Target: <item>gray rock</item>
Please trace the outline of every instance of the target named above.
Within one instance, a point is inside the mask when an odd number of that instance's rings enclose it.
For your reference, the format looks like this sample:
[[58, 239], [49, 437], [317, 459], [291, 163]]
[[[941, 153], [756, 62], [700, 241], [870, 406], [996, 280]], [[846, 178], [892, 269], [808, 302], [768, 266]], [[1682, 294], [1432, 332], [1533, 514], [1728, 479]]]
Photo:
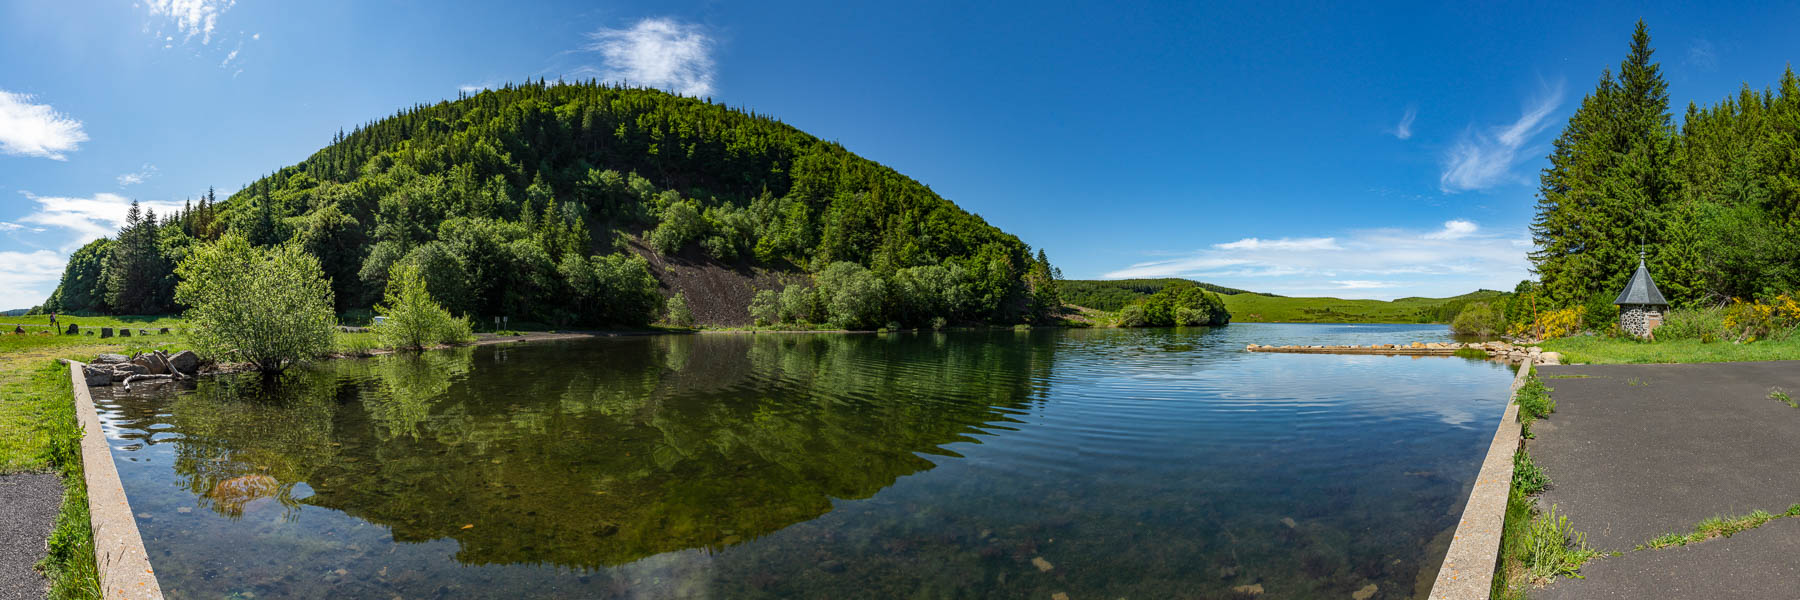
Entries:
[[133, 375], [144, 374], [148, 374], [148, 369], [142, 366], [129, 363], [112, 365], [113, 382], [121, 381]]
[[89, 365], [83, 366], [83, 376], [86, 384], [90, 386], [109, 386], [113, 379], [113, 372], [109, 369]]
[[200, 365], [200, 360], [198, 355], [192, 351], [185, 350], [172, 355], [169, 359], [170, 367], [177, 372], [187, 375], [195, 375]]
[[128, 357], [120, 354], [104, 353], [98, 355], [93, 362], [93, 364], [107, 365], [110, 364], [117, 364], [129, 362]]

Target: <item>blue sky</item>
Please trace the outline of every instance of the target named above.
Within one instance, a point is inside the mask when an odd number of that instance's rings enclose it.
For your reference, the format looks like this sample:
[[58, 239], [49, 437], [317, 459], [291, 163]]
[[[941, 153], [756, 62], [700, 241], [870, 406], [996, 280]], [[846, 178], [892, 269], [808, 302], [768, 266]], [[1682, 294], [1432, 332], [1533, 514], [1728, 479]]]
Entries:
[[1509, 288], [1525, 276], [1534, 181], [1550, 142], [1602, 69], [1622, 59], [1634, 20], [1648, 20], [1678, 115], [1689, 101], [1713, 102], [1747, 83], [1762, 89], [1800, 54], [1800, 6], [1567, 6], [1562, 3], [1492, 7], [1294, 3], [1142, 6], [1054, 3], [538, 3], [143, 0], [107, 2], [8, 2], [0, 11], [0, 309], [36, 305], [53, 290], [68, 251], [115, 228], [131, 198], [166, 208], [215, 186], [225, 193], [308, 155], [341, 130], [468, 89], [537, 77], [626, 79], [766, 113], [904, 172], [1048, 253], [1069, 278], [1180, 276], [1277, 294], [1376, 298], [1463, 293], [1480, 287]]

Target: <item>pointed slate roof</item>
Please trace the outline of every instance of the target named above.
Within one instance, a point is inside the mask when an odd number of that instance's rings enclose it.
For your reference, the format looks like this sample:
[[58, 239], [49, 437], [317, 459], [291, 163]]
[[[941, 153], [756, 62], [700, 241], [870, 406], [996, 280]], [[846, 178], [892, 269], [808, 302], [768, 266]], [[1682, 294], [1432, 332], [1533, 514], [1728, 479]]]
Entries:
[[1656, 286], [1647, 269], [1644, 261], [1640, 258], [1640, 264], [1614, 303], [1618, 305], [1635, 304], [1658, 305], [1669, 305]]

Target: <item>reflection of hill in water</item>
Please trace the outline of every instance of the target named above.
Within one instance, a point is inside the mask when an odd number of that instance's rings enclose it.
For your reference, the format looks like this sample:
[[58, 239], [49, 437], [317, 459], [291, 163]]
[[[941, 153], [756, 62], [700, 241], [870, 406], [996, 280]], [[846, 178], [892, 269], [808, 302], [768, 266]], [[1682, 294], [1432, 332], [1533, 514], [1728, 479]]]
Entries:
[[[333, 363], [265, 385], [251, 376], [210, 380], [176, 400], [177, 466], [193, 492], [222, 514], [234, 515], [260, 492], [295, 507], [297, 502], [335, 509], [390, 528], [399, 542], [454, 538], [462, 546], [457, 558], [468, 564], [546, 563], [578, 567], [617, 565], [671, 550], [732, 545], [830, 512], [832, 499], [867, 498], [907, 474], [933, 468], [920, 454], [951, 454], [940, 446], [970, 438], [985, 423], [1005, 420], [1035, 394], [1033, 379], [1049, 369], [1050, 345], [1016, 343], [1006, 331], [987, 343], [944, 343], [943, 336], [739, 335], [646, 337], [564, 344], [478, 348]], [[295, 499], [295, 485], [303, 481], [314, 494]]]

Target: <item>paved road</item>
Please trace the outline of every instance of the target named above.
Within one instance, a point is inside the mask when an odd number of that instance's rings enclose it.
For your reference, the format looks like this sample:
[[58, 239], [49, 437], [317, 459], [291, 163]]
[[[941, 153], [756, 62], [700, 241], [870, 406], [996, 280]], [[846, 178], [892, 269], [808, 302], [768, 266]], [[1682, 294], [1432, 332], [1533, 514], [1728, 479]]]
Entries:
[[1529, 452], [1555, 483], [1539, 500], [1541, 506], [1557, 506], [1597, 549], [1626, 551], [1625, 556], [1604, 559], [1583, 569], [1587, 580], [1568, 580], [1531, 594], [1535, 598], [1800, 598], [1800, 519], [1781, 519], [1754, 531], [1678, 549], [1631, 552], [1635, 546], [1664, 533], [1689, 531], [1707, 517], [1742, 515], [1758, 509], [1778, 514], [1800, 500], [1800, 411], [1768, 396], [1777, 387], [1800, 399], [1800, 361], [1687, 365], [1620, 365], [1539, 367], [1559, 406], [1555, 415], [1531, 426], [1537, 438], [1528, 442]]
[[58, 513], [62, 497], [60, 478], [54, 473], [20, 473], [0, 476], [0, 600], [42, 600], [46, 590], [46, 581], [33, 567], [45, 555], [45, 542]]

